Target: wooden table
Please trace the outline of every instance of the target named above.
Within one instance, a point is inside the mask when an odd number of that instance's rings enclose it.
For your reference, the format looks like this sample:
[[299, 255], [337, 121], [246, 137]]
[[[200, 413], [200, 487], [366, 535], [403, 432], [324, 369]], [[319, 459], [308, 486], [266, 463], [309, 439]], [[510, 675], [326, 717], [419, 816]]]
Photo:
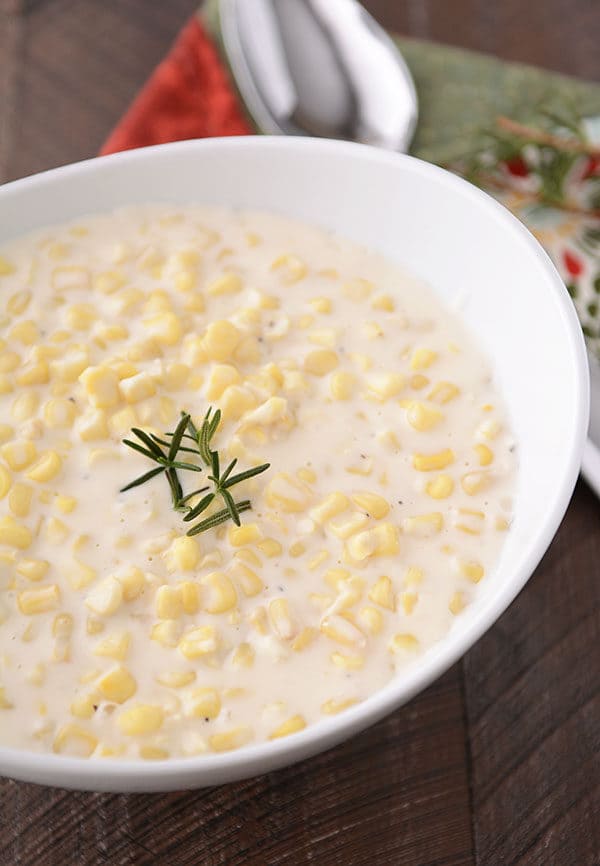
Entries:
[[[532, 864], [543, 866], [591, 866], [600, 862], [600, 504], [581, 481], [559, 534], [526, 589], [491, 631], [442, 679], [388, 719], [340, 747], [298, 766], [239, 784], [189, 793], [126, 796], [72, 793], [6, 781], [0, 783], [0, 863], [9, 866], [83, 866], [89, 864], [264, 866], [278, 864], [433, 866]], [[0, 0], [0, 181], [93, 155], [196, 4], [193, 0]], [[372, 0], [365, 4], [388, 26], [405, 33], [487, 51], [591, 79], [600, 79], [600, 14], [596, 0], [505, 0], [501, 3], [467, 0]]]

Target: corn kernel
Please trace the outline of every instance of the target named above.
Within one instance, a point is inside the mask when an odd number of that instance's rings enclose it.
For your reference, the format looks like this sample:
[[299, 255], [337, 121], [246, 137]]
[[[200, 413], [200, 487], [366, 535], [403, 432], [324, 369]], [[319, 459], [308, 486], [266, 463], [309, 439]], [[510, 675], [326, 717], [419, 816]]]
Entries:
[[247, 544], [251, 544], [260, 540], [262, 536], [260, 529], [256, 523], [252, 523], [237, 527], [234, 526], [229, 529], [228, 536], [229, 543], [236, 548]]
[[273, 630], [280, 639], [285, 640], [290, 640], [296, 635], [297, 631], [296, 627], [292, 619], [288, 601], [284, 598], [276, 598], [269, 603], [268, 610], [268, 615], [271, 626]]
[[451, 613], [455, 615], [459, 614], [464, 608], [466, 603], [463, 592], [458, 591], [453, 594], [451, 598], [448, 606]]
[[90, 756], [94, 751], [98, 744], [97, 738], [93, 734], [78, 726], [70, 723], [62, 726], [57, 733], [53, 742], [53, 752], [60, 754], [65, 754], [81, 758]]
[[7, 494], [11, 487], [12, 481], [11, 473], [4, 466], [0, 464], [0, 499], [4, 498]]
[[390, 510], [390, 506], [386, 499], [376, 494], [368, 492], [360, 492], [352, 495], [352, 500], [360, 509], [364, 511], [370, 516], [377, 520], [382, 519], [388, 515]]
[[0, 543], [5, 545], [23, 550], [28, 548], [31, 544], [33, 540], [33, 535], [27, 526], [18, 522], [11, 516], [0, 517]]
[[3, 256], [0, 256], [0, 277], [11, 275], [15, 272], [16, 268], [10, 261]]
[[66, 540], [69, 534], [69, 529], [59, 518], [51, 517], [46, 521], [45, 530], [46, 539], [51, 543], [55, 545], [60, 545]]
[[236, 274], [232, 272], [226, 272], [206, 286], [206, 294], [213, 296], [229, 295], [239, 293], [243, 287], [242, 279]]
[[282, 545], [276, 540], [272, 538], [267, 538], [258, 542], [257, 546], [267, 557], [272, 558], [281, 555], [283, 550]]
[[491, 449], [487, 445], [479, 443], [481, 444], [475, 444], [474, 449], [477, 455], [479, 461], [479, 465], [483, 467], [488, 466], [493, 462], [494, 455]]
[[158, 588], [155, 599], [156, 613], [159, 618], [170, 620], [179, 618], [183, 612], [183, 608], [180, 594], [177, 588], [165, 585]]
[[317, 297], [310, 300], [310, 304], [315, 311], [321, 313], [330, 313], [332, 309], [332, 304], [330, 299], [326, 297]]
[[299, 652], [306, 648], [314, 642], [318, 636], [318, 632], [314, 627], [307, 626], [300, 631], [292, 641], [291, 645], [292, 651]]
[[221, 710], [221, 700], [217, 689], [206, 687], [194, 689], [189, 695], [188, 704], [188, 716], [203, 718], [207, 720], [211, 720], [217, 717]]
[[26, 364], [21, 368], [21, 372], [16, 377], [17, 384], [21, 386], [26, 386], [42, 384], [47, 384], [49, 381], [49, 366], [47, 361], [43, 360]]
[[460, 508], [462, 509], [458, 509], [458, 514], [454, 524], [457, 529], [467, 534], [474, 535], [480, 535], [485, 517], [483, 512], [475, 510]]
[[193, 671], [171, 671], [156, 675], [157, 682], [169, 688], [182, 688], [194, 682], [196, 678], [196, 673]]
[[425, 488], [427, 494], [434, 499], [444, 499], [451, 495], [454, 489], [454, 481], [448, 474], [441, 474], [440, 475], [428, 482]]
[[34, 481], [42, 483], [52, 480], [58, 475], [62, 467], [62, 461], [59, 455], [54, 451], [46, 451], [26, 473], [26, 477]]
[[33, 615], [54, 610], [58, 607], [60, 599], [60, 590], [57, 584], [53, 584], [46, 586], [41, 586], [35, 589], [27, 590], [18, 593], [17, 599], [19, 610], [26, 615]]
[[369, 377], [368, 382], [369, 391], [380, 401], [384, 401], [399, 394], [405, 386], [406, 382], [405, 377], [398, 373], [380, 373]]
[[29, 513], [33, 491], [30, 486], [17, 482], [12, 487], [8, 495], [8, 500], [9, 508], [16, 517], [27, 517]]
[[52, 428], [61, 427], [71, 427], [75, 419], [76, 411], [75, 404], [67, 399], [52, 399], [45, 403], [43, 409], [44, 419], [47, 425]]
[[219, 361], [227, 361], [232, 355], [235, 349], [239, 344], [241, 336], [240, 332], [233, 323], [226, 320], [219, 320], [209, 324], [202, 340], [202, 347], [206, 355], [210, 360]]
[[16, 292], [8, 299], [6, 306], [6, 311], [14, 315], [20, 315], [25, 312], [31, 300], [31, 291], [24, 289]]
[[444, 525], [444, 520], [443, 515], [439, 512], [433, 512], [416, 516], [405, 518], [402, 522], [402, 527], [404, 532], [410, 535], [421, 537], [429, 537], [441, 531]]
[[344, 371], [337, 371], [331, 374], [330, 383], [330, 392], [332, 397], [336, 400], [346, 400], [350, 399], [353, 393], [356, 382], [356, 377], [352, 373]]
[[90, 366], [79, 376], [79, 380], [84, 387], [90, 401], [95, 408], [100, 409], [113, 407], [120, 402], [119, 385], [119, 379], [117, 373], [113, 370], [107, 367], [99, 366], [94, 367]]
[[252, 737], [252, 732], [250, 728], [244, 726], [240, 726], [229, 730], [214, 734], [209, 737], [209, 744], [212, 750], [216, 752], [222, 752], [234, 750], [248, 743]]
[[472, 561], [465, 561], [460, 564], [461, 573], [470, 581], [477, 584], [484, 576], [484, 567], [478, 562], [470, 560]]
[[319, 377], [323, 376], [331, 372], [337, 367], [339, 362], [338, 355], [333, 351], [329, 349], [319, 349], [308, 353], [305, 358], [303, 366], [305, 371]]
[[191, 660], [212, 654], [217, 650], [218, 646], [217, 633], [213, 626], [208, 625], [198, 627], [186, 633], [181, 639], [178, 644], [179, 651], [187, 658]]
[[350, 504], [348, 497], [339, 492], [334, 492], [326, 496], [319, 505], [310, 510], [309, 514], [312, 520], [321, 525], [327, 522], [347, 509]]
[[443, 469], [450, 465], [454, 462], [455, 458], [454, 452], [450, 449], [444, 449], [438, 452], [429, 454], [419, 453], [414, 453], [412, 460], [413, 467], [418, 471], [425, 472]]
[[332, 715], [337, 714], [357, 703], [356, 699], [351, 698], [349, 699], [331, 699], [325, 702], [321, 706], [321, 712], [328, 715]]
[[204, 576], [201, 580], [201, 585], [205, 588], [203, 608], [206, 612], [213, 614], [219, 614], [231, 610], [237, 603], [237, 594], [234, 586], [229, 577], [223, 573], [217, 572], [213, 572]]
[[176, 620], [164, 620], [153, 625], [150, 634], [151, 639], [155, 641], [164, 647], [173, 647], [178, 646], [181, 638], [182, 628], [181, 624]]
[[235, 650], [232, 657], [232, 663], [235, 667], [242, 668], [249, 668], [253, 665], [255, 656], [254, 650], [250, 644], [246, 642], [242, 642]]
[[369, 281], [363, 278], [356, 278], [343, 284], [342, 289], [342, 294], [351, 300], [356, 301], [360, 301], [365, 299], [373, 292], [373, 284]]
[[288, 473], [279, 473], [270, 480], [265, 492], [266, 503], [272, 508], [289, 513], [296, 513], [304, 511], [309, 504], [312, 494], [310, 487]]
[[383, 629], [384, 621], [383, 615], [379, 609], [367, 605], [366, 607], [362, 608], [358, 616], [360, 622], [368, 633], [375, 635], [380, 633]]
[[196, 278], [193, 272], [189, 270], [180, 270], [174, 277], [174, 284], [177, 291], [184, 293], [191, 292], [196, 286]]
[[135, 679], [125, 667], [120, 666], [105, 674], [97, 683], [99, 689], [106, 700], [117, 703], [123, 703], [135, 694], [137, 690], [137, 684]]
[[121, 395], [128, 403], [136, 403], [154, 396], [156, 392], [156, 386], [152, 378], [146, 372], [141, 372], [128, 377], [121, 380], [118, 387]]
[[16, 568], [17, 573], [29, 580], [36, 582], [43, 579], [47, 573], [50, 566], [49, 562], [45, 560], [29, 559], [20, 559]]
[[394, 635], [389, 644], [390, 650], [395, 653], [414, 652], [418, 649], [419, 642], [414, 635], [407, 633], [399, 633]]
[[488, 488], [492, 480], [492, 476], [490, 473], [480, 472], [469, 472], [464, 475], [461, 480], [461, 486], [464, 492], [470, 495], [474, 495]]
[[13, 428], [6, 424], [0, 423], [0, 443], [4, 443], [11, 439], [14, 434]]
[[226, 388], [223, 393], [220, 400], [220, 405], [222, 416], [224, 421], [237, 420], [247, 412], [256, 406], [257, 400], [255, 394], [245, 387], [237, 385], [231, 385]]
[[0, 449], [0, 453], [12, 471], [20, 471], [30, 466], [37, 456], [37, 449], [34, 442], [26, 439], [24, 440], [17, 440], [4, 444]]
[[182, 536], [173, 540], [169, 549], [167, 556], [172, 562], [176, 569], [183, 571], [191, 571], [195, 569], [200, 562], [201, 552], [200, 544], [194, 537]]
[[11, 414], [14, 419], [19, 422], [23, 422], [28, 420], [36, 413], [39, 403], [39, 397], [35, 392], [27, 391], [18, 395], [13, 402], [11, 406]]
[[70, 706], [70, 711], [73, 716], [80, 719], [89, 719], [93, 717], [97, 703], [96, 698], [92, 695], [87, 694], [85, 695], [80, 695], [75, 697]]
[[413, 611], [416, 604], [418, 600], [418, 596], [414, 593], [408, 592], [404, 592], [400, 594], [400, 603], [405, 614], [410, 615]]
[[410, 361], [410, 369], [416, 371], [429, 368], [437, 359], [438, 356], [436, 352], [423, 348], [418, 348], [413, 351]]
[[120, 713], [117, 719], [117, 725], [122, 734], [129, 736], [136, 736], [145, 735], [157, 732], [162, 726], [164, 719], [164, 712], [161, 707], [156, 705], [144, 704], [139, 704]]
[[395, 309], [395, 303], [392, 297], [387, 294], [382, 293], [373, 297], [371, 304], [371, 309], [381, 310], [387, 312], [393, 312]]
[[425, 403], [412, 400], [407, 409], [406, 417], [409, 424], [416, 430], [421, 432], [430, 430], [437, 426], [444, 418], [443, 413], [435, 407], [429, 406]]
[[357, 626], [344, 615], [337, 614], [333, 614], [323, 618], [320, 625], [321, 632], [331, 639], [348, 646], [364, 646], [366, 642], [363, 634]]
[[434, 386], [427, 396], [428, 400], [442, 404], [447, 403], [456, 398], [460, 393], [460, 389], [452, 383], [444, 381], [440, 381], [434, 385]]
[[345, 670], [360, 670], [364, 665], [365, 660], [363, 655], [343, 653], [339, 651], [335, 651], [331, 654], [330, 659], [334, 665]]
[[270, 740], [276, 739], [290, 735], [304, 729], [306, 726], [306, 722], [303, 716], [299, 715], [294, 715], [277, 727], [269, 736]]
[[396, 607], [394, 593], [392, 583], [389, 577], [385, 576], [381, 576], [372, 587], [368, 594], [369, 599], [375, 603], [389, 610], [394, 611]]
[[231, 573], [241, 588], [244, 594], [248, 597], [252, 597], [258, 594], [264, 589], [264, 585], [261, 579], [253, 570], [243, 563], [237, 563], [231, 568]]
[[284, 284], [289, 285], [296, 283], [305, 277], [307, 273], [307, 266], [298, 257], [292, 254], [284, 254], [274, 260], [270, 268], [281, 273]]
[[129, 632], [122, 632], [110, 634], [105, 637], [96, 644], [93, 650], [94, 654], [99, 656], [111, 658], [120, 661], [124, 661], [127, 656], [131, 640], [131, 636]]
[[413, 587], [418, 586], [422, 583], [424, 575], [422, 569], [414, 566], [410, 566], [407, 570], [404, 579], [404, 585], [407, 587]]
[[121, 583], [114, 576], [109, 576], [96, 585], [86, 597], [85, 603], [93, 612], [102, 616], [108, 616], [114, 613], [120, 606], [123, 600], [123, 589]]

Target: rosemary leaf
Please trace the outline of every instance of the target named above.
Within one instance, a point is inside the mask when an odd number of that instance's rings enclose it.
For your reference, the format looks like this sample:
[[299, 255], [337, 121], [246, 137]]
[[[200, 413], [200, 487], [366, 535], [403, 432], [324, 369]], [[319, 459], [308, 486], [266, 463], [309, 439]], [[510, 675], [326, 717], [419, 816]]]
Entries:
[[164, 466], [160, 466], [144, 474], [120, 489], [120, 492], [125, 492], [148, 481], [152, 478], [166, 471]]
[[[216, 512], [187, 531], [187, 536], [193, 536], [226, 522], [230, 519], [230, 513], [228, 509], [224, 509], [218, 512]], [[251, 509], [251, 503], [247, 500], [236, 503], [236, 507], [238, 514]]]
[[240, 473], [230, 478], [224, 483], [222, 478], [221, 480], [223, 489], [226, 489], [236, 484], [253, 477], [265, 471], [270, 468], [270, 464], [266, 463]]

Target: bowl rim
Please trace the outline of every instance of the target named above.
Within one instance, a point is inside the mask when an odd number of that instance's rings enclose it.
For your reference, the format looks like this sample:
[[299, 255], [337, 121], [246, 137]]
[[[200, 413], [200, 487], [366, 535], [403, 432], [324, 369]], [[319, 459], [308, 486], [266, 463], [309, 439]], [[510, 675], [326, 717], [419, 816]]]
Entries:
[[587, 358], [581, 328], [566, 287], [546, 252], [521, 222], [491, 196], [444, 169], [408, 155], [388, 152], [361, 144], [312, 138], [289, 138], [278, 136], [240, 136], [177, 142], [136, 149], [70, 164], [11, 182], [0, 187], [0, 204], [14, 193], [121, 164], [159, 161], [172, 155], [216, 149], [229, 151], [233, 159], [238, 151], [287, 151], [291, 156], [308, 152], [330, 155], [342, 154], [360, 160], [401, 167], [438, 182], [485, 211], [506, 229], [514, 241], [524, 244], [543, 268], [569, 342], [563, 352], [571, 357], [576, 410], [570, 423], [555, 495], [523, 555], [500, 589], [470, 617], [467, 610], [461, 628], [449, 633], [423, 654], [418, 665], [411, 667], [401, 679], [391, 681], [364, 700], [336, 716], [315, 722], [302, 731], [284, 739], [248, 745], [230, 752], [154, 761], [110, 759], [90, 760], [0, 746], [0, 774], [21, 780], [78, 789], [100, 791], [158, 791], [198, 787], [239, 780], [288, 765], [318, 753], [365, 729], [405, 703], [451, 667], [495, 622], [525, 585], [553, 538], [568, 505], [579, 472], [589, 417], [589, 383]]

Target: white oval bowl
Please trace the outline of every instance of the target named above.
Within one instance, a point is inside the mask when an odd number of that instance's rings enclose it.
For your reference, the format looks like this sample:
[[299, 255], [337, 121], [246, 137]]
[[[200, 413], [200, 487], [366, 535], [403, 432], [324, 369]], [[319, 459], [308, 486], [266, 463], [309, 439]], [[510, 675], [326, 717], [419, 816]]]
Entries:
[[152, 202], [207, 203], [270, 210], [328, 228], [379, 251], [427, 282], [445, 303], [456, 306], [493, 361], [496, 380], [504, 396], [518, 445], [519, 469], [513, 523], [496, 570], [486, 578], [474, 603], [458, 618], [454, 628], [412, 667], [360, 704], [282, 740], [251, 745], [234, 752], [158, 762], [79, 759], [0, 748], [0, 773], [18, 779], [70, 788], [126, 792], [192, 788], [238, 780], [307, 758], [362, 730], [400, 706], [452, 665], [500, 616], [531, 575], [551, 541], [565, 511], [577, 477], [588, 420], [588, 371], [580, 326], [563, 283], [544, 251], [522, 224], [492, 198], [448, 172], [416, 159], [347, 143], [295, 138], [248, 137], [185, 142], [128, 152], [64, 167], [0, 187], [0, 243], [32, 230], [128, 204]]

